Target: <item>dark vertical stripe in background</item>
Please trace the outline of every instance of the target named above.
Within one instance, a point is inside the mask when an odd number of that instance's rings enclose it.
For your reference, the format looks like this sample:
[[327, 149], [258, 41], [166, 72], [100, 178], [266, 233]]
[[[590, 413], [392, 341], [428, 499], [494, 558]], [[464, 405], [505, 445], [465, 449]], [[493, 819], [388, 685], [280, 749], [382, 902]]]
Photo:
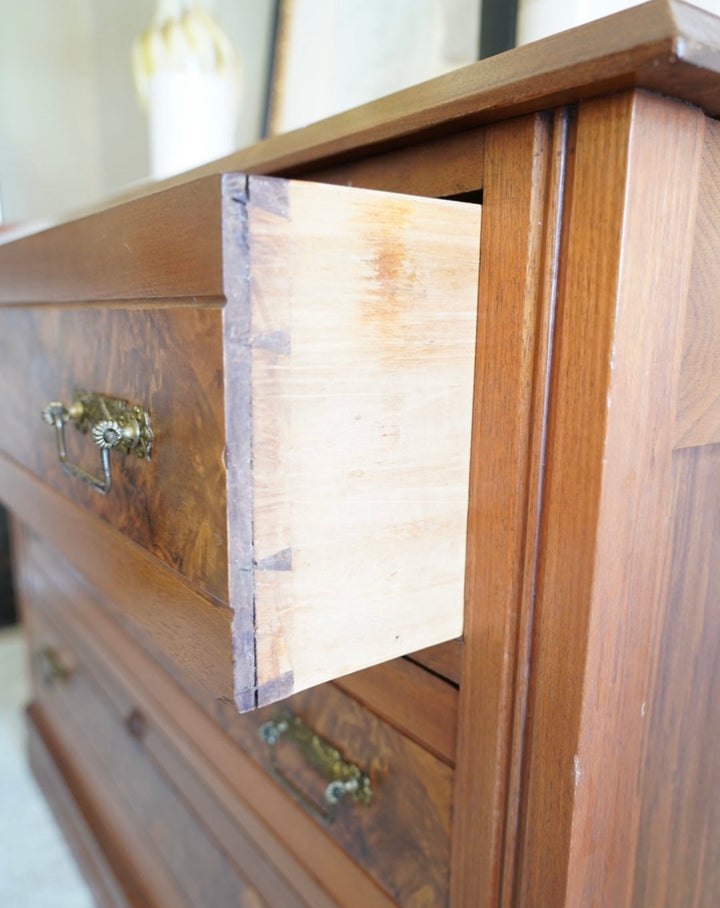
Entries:
[[480, 59], [486, 58], [515, 47], [516, 36], [517, 0], [482, 0], [481, 11], [480, 50]]

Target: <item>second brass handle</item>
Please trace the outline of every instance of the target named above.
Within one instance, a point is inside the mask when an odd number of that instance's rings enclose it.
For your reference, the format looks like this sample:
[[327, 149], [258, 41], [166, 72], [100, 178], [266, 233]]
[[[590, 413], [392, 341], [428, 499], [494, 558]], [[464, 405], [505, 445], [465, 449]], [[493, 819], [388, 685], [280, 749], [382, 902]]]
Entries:
[[[132, 451], [139, 457], [150, 460], [154, 436], [147, 411], [124, 401], [76, 390], [73, 402], [69, 407], [58, 401], [48, 402], [42, 413], [44, 420], [55, 428], [58, 457], [65, 471], [102, 494], [106, 494], [111, 490], [112, 482], [109, 455], [112, 449], [126, 454]], [[102, 476], [96, 476], [69, 460], [66, 449], [65, 426], [71, 420], [79, 431], [89, 435], [100, 451]]]
[[[335, 809], [340, 800], [347, 796], [358, 804], [370, 805], [373, 794], [370, 779], [357, 765], [344, 760], [339, 751], [310, 728], [298, 717], [284, 711], [278, 718], [264, 723], [259, 729], [259, 735], [269, 745], [271, 766], [277, 779], [313, 812], [326, 822], [332, 822], [335, 817]], [[290, 740], [305, 759], [328, 783], [324, 791], [324, 804], [318, 804], [282, 771], [278, 765], [275, 747], [281, 738]]]

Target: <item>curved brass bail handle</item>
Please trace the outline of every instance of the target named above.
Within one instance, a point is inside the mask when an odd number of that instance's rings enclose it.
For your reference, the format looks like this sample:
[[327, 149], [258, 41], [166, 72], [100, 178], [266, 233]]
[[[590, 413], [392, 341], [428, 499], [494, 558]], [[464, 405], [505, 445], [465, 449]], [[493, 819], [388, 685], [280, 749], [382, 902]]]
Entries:
[[[273, 720], [263, 723], [258, 730], [260, 738], [268, 744], [270, 752], [270, 768], [279, 782], [314, 814], [327, 823], [332, 823], [335, 818], [336, 808], [340, 800], [347, 796], [356, 803], [369, 806], [373, 796], [370, 778], [355, 764], [345, 761], [337, 749], [307, 726], [300, 718], [284, 710]], [[328, 783], [324, 791], [324, 804], [318, 803], [304, 791], [279, 767], [275, 746], [282, 737], [291, 741], [302, 756]]]
[[[153, 437], [149, 416], [145, 410], [123, 401], [78, 391], [70, 408], [61, 402], [51, 402], [43, 409], [42, 418], [55, 429], [58, 456], [63, 470], [104, 495], [112, 489], [112, 480], [109, 455], [112, 449], [128, 454], [132, 449], [139, 458], [150, 459]], [[68, 459], [65, 438], [65, 424], [71, 420], [79, 431], [90, 435], [96, 446], [100, 449], [102, 477], [95, 476]]]

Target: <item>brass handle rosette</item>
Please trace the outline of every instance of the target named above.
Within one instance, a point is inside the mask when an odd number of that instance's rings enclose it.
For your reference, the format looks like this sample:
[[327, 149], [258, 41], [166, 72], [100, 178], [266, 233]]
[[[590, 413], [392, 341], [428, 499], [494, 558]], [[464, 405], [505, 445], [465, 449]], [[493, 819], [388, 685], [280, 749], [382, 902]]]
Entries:
[[[140, 406], [130, 404], [124, 401], [82, 391], [76, 391], [71, 406], [55, 401], [48, 403], [41, 413], [46, 423], [55, 428], [58, 456], [64, 471], [105, 495], [111, 490], [112, 484], [109, 455], [111, 450], [126, 454], [133, 452], [138, 458], [150, 460], [154, 436], [148, 412]], [[100, 449], [102, 477], [95, 476], [69, 460], [67, 456], [65, 438], [65, 425], [72, 421], [79, 431], [90, 436], [96, 446]]]

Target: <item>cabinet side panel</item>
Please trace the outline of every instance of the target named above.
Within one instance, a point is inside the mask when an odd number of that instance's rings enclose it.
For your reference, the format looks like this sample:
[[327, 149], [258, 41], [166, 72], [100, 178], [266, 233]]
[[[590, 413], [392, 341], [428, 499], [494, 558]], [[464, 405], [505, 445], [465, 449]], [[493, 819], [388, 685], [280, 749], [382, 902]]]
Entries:
[[707, 119], [705, 130], [705, 139], [697, 220], [693, 242], [693, 260], [688, 298], [676, 423], [676, 447], [720, 443], [720, 295], [717, 290], [720, 285], [720, 182], [720, 123]]
[[671, 554], [669, 593], [661, 609], [664, 618], [659, 636], [655, 682], [647, 707], [648, 726], [641, 783], [642, 806], [633, 904], [676, 907], [691, 905], [709, 908], [715, 905], [720, 888], [720, 748], [717, 735], [720, 728], [720, 570], [720, 445], [679, 450], [673, 456], [672, 490], [675, 528]]

